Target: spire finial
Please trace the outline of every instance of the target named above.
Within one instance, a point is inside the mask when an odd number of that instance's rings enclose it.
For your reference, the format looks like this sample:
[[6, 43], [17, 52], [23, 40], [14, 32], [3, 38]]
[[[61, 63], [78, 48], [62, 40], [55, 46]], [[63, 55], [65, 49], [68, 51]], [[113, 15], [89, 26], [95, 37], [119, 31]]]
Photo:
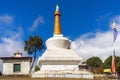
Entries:
[[115, 28], [116, 26], [115, 20], [112, 25], [112, 28]]
[[57, 3], [56, 7], [56, 11], [59, 11], [59, 7]]
[[56, 10], [54, 16], [55, 14], [55, 19], [54, 30], [54, 34], [57, 35], [59, 34], [60, 36], [62, 33], [60, 23], [60, 13], [58, 5], [56, 5]]

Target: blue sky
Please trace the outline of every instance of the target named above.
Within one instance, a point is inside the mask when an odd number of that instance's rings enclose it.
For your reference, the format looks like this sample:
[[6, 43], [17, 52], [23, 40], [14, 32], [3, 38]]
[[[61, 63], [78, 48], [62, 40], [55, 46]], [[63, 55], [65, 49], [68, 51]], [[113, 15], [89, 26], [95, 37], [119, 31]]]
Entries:
[[[118, 0], [105, 1], [103, 0], [92, 0], [94, 1], [86, 0], [74, 0], [76, 1], [70, 0], [56, 0], [52, 1], [48, 0], [11, 0], [13, 1], [5, 0], [1, 0], [0, 3], [0, 14], [3, 15], [7, 14], [8, 15], [14, 17], [14, 25], [21, 26], [23, 27], [25, 34], [24, 38], [22, 39], [27, 39], [28, 36], [31, 35], [37, 34], [43, 38], [45, 41], [48, 37], [52, 36], [54, 23], [54, 17], [55, 5], [58, 4], [59, 4], [61, 13], [61, 22], [63, 33], [66, 36], [71, 36], [69, 37], [73, 40], [77, 37], [85, 33], [90, 32], [95, 32], [100, 30], [105, 31], [109, 29], [109, 23], [111, 18], [120, 13], [119, 9], [120, 9], [119, 3], [120, 1]], [[33, 23], [38, 17], [43, 17], [41, 18], [45, 21], [44, 22], [43, 24], [39, 23], [36, 28], [38, 28], [32, 32], [28, 32], [28, 28], [30, 28]]]
[[[112, 51], [112, 31], [110, 26], [113, 21], [116, 21], [118, 30], [119, 32], [120, 16], [120, 4], [119, 6], [120, 1], [118, 0], [53, 0], [4, 0], [0, 0], [0, 46], [1, 50], [0, 52], [0, 56], [12, 56], [15, 51], [16, 53], [17, 49], [19, 49], [24, 53], [25, 53], [23, 49], [24, 44], [24, 40], [28, 39], [30, 35], [34, 35], [36, 34], [43, 38], [44, 42], [49, 38], [53, 36], [54, 18], [54, 13], [56, 5], [57, 4], [59, 5], [61, 14], [61, 23], [62, 31], [64, 36], [67, 37], [72, 40], [72, 47], [80, 56], [84, 58], [88, 58], [92, 56], [98, 56], [103, 60], [110, 55], [111, 55]], [[118, 38], [117, 43], [118, 48], [116, 51], [118, 52], [115, 54], [119, 55], [119, 46], [120, 42]], [[39, 52], [37, 56], [38, 56], [42, 55]]]

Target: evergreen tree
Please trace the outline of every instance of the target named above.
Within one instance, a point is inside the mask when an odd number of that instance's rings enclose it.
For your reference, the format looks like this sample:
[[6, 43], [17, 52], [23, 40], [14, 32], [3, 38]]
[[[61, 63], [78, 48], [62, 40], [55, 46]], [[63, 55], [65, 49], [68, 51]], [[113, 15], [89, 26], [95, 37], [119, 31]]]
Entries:
[[[104, 69], [106, 69], [111, 68], [112, 58], [112, 56], [109, 56], [104, 62], [104, 66], [103, 64]], [[120, 67], [120, 57], [119, 56], [115, 56], [115, 60], [116, 66], [117, 72]]]
[[36, 59], [36, 55], [37, 51], [40, 51], [44, 49], [44, 46], [42, 38], [41, 38], [36, 35], [32, 37], [31, 35], [29, 38], [29, 40], [25, 40], [25, 43], [24, 50], [28, 52], [26, 53], [30, 55], [33, 54], [34, 54], [33, 60], [30, 68], [29, 73], [30, 74]]
[[103, 64], [102, 60], [98, 57], [92, 57], [88, 59], [87, 58], [86, 62], [88, 66], [94, 68], [98, 67], [102, 67], [103, 65]]

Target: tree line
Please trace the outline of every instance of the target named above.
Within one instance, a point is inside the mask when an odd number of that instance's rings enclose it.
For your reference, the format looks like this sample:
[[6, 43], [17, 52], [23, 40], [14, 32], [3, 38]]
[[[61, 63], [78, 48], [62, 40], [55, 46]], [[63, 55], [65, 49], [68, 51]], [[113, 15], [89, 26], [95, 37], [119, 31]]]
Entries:
[[[111, 69], [112, 61], [112, 56], [110, 56], [107, 58], [106, 58], [104, 62], [98, 57], [94, 56], [86, 60], [86, 63], [90, 68], [93, 73], [103, 73], [103, 69]], [[116, 70], [118, 72], [120, 72], [120, 56], [115, 56]]]

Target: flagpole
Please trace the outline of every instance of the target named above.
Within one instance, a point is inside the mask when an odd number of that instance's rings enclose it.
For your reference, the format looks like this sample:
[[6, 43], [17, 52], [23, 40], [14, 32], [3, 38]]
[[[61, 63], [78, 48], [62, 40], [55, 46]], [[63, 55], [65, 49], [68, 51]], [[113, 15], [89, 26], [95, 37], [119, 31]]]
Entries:
[[112, 59], [114, 56], [114, 63], [115, 73], [112, 74], [115, 74], [115, 80], [116, 80], [116, 58], [115, 53], [115, 49], [114, 47]]
[[112, 69], [111, 67], [112, 71], [112, 75], [113, 73], [114, 75], [115, 80], [116, 80], [116, 69], [115, 56], [115, 43], [117, 42], [113, 41], [113, 48], [112, 61]]
[[112, 26], [113, 30], [113, 49], [112, 62], [112, 73], [115, 74], [115, 80], [116, 80], [116, 67], [115, 54], [115, 48], [117, 35], [118, 33], [116, 29], [116, 25], [114, 21]]

